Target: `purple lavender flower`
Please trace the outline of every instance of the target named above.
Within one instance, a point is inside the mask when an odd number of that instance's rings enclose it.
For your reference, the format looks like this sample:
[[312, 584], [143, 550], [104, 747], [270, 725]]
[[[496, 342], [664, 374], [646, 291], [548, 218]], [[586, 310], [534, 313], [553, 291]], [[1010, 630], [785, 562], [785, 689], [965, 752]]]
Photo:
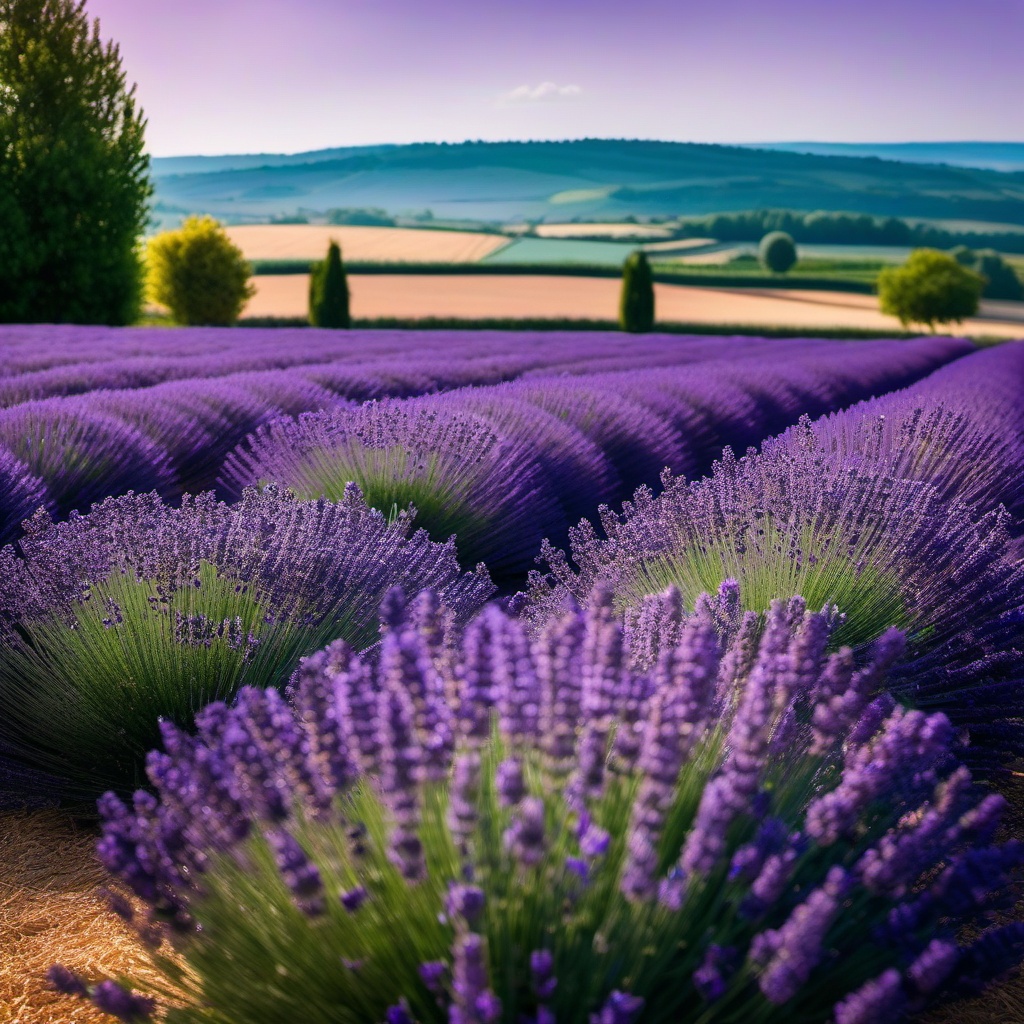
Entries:
[[883, 731], [867, 746], [853, 748], [845, 766], [842, 780], [837, 788], [810, 802], [805, 819], [805, 830], [821, 845], [828, 845], [837, 841], [855, 823], [866, 804], [886, 791], [897, 774], [905, 774], [909, 762], [922, 772], [932, 767], [937, 759], [946, 753], [951, 739], [951, 727], [948, 719], [942, 714], [927, 715], [922, 712], [896, 709], [887, 721]]
[[737, 951], [733, 948], [726, 948], [712, 943], [708, 948], [701, 964], [694, 973], [693, 978], [694, 987], [706, 1002], [714, 1002], [724, 995], [728, 987], [729, 978], [738, 965]]
[[452, 991], [453, 1001], [449, 1013], [450, 1024], [489, 1024], [500, 1016], [501, 1004], [490, 990], [484, 940], [481, 936], [471, 932], [464, 932], [456, 938], [453, 949]]
[[599, 1012], [591, 1015], [590, 1020], [591, 1024], [633, 1024], [637, 1020], [645, 1005], [645, 1000], [641, 997], [628, 994], [616, 990], [612, 992]]
[[557, 979], [554, 974], [554, 957], [549, 950], [542, 949], [533, 951], [530, 957], [531, 986], [534, 994], [540, 1001], [547, 1001], [553, 996], [557, 986]]
[[449, 795], [448, 826], [459, 849], [465, 854], [469, 839], [476, 825], [478, 816], [477, 803], [481, 780], [481, 756], [475, 751], [469, 751], [456, 757]]
[[751, 955], [756, 960], [770, 949], [771, 953], [759, 978], [759, 988], [769, 1001], [778, 1005], [788, 1002], [806, 982], [823, 955], [823, 943], [828, 930], [840, 909], [842, 898], [848, 888], [848, 877], [840, 867], [833, 867], [829, 872], [824, 885], [815, 890], [796, 908], [782, 927], [761, 941], [755, 940]]
[[454, 884], [450, 885], [446, 907], [449, 916], [462, 919], [468, 925], [473, 926], [484, 910], [486, 899], [484, 891], [477, 886]]
[[393, 684], [381, 691], [379, 715], [381, 734], [382, 783], [387, 794], [387, 803], [394, 822], [392, 837], [392, 854], [404, 877], [411, 881], [422, 878], [426, 868], [418, 828], [420, 817], [420, 802], [418, 783], [422, 762], [422, 753], [414, 728], [415, 711], [410, 694]]
[[98, 983], [91, 991], [92, 1002], [101, 1010], [126, 1022], [148, 1019], [156, 1007], [153, 999], [128, 991], [113, 981], [106, 980]]
[[532, 867], [539, 863], [546, 851], [545, 823], [545, 804], [539, 797], [528, 797], [521, 801], [513, 816], [511, 827], [505, 832], [504, 840], [506, 847], [515, 859], [525, 866]]
[[48, 504], [44, 483], [31, 473], [26, 466], [7, 450], [0, 446], [0, 514], [0, 545], [16, 539], [20, 535], [22, 522], [27, 519], [38, 509]]
[[939, 989], [956, 968], [961, 956], [961, 951], [955, 943], [940, 939], [933, 939], [914, 961], [907, 970], [907, 976], [920, 993], [927, 995]]
[[496, 788], [501, 806], [510, 807], [519, 803], [526, 794], [525, 782], [521, 763], [514, 759], [507, 759], [498, 765], [496, 772]]
[[426, 986], [432, 993], [439, 995], [443, 992], [445, 979], [448, 973], [448, 964], [443, 961], [430, 961], [422, 963], [419, 967], [419, 975]]
[[58, 991], [64, 994], [84, 997], [88, 995], [88, 987], [78, 975], [59, 964], [55, 964], [48, 969], [47, 978], [50, 984]]
[[[1003, 468], [1019, 460], [1019, 445], [1007, 424], [1016, 421], [1008, 400], [1006, 417], [987, 426], [987, 404], [965, 401], [962, 394], [984, 391], [988, 360], [972, 355], [945, 371], [939, 388], [922, 385], [920, 393], [936, 409], [923, 415], [915, 390], [814, 422], [806, 419], [740, 460], [728, 453], [705, 480], [666, 477], [661, 495], [640, 491], [619, 515], [603, 512], [599, 529], [586, 523], [572, 531], [570, 557], [546, 547], [547, 576], [536, 575], [527, 606], [542, 617], [569, 595], [582, 604], [598, 585], [614, 585], [619, 603], [639, 613], [649, 596], [674, 582], [687, 604], [727, 575], [736, 578], [751, 607], [798, 591], [815, 607], [836, 603], [847, 617], [836, 625], [833, 642], [862, 647], [896, 624], [911, 637], [909, 655], [889, 676], [889, 685], [901, 698], [946, 714], [957, 728], [969, 728], [974, 741], [970, 757], [981, 767], [1024, 750], [1020, 734], [999, 724], [1021, 700], [1012, 651], [1020, 646], [1022, 575], [1009, 535], [1013, 525], [994, 499], [999, 486], [977, 484], [968, 468], [994, 460], [991, 479], [1017, 479]], [[850, 707], [834, 692], [835, 706], [818, 713], [823, 745], [873, 687], [870, 677], [851, 680]], [[1019, 507], [1024, 501], [1015, 485], [1002, 489]]]
[[267, 833], [266, 837], [270, 847], [274, 854], [282, 879], [294, 898], [296, 904], [306, 915], [316, 916], [324, 912], [325, 904], [320, 873], [315, 864], [311, 861], [299, 842], [289, 832], [279, 829]]
[[365, 903], [368, 898], [367, 890], [363, 886], [359, 885], [341, 893], [339, 898], [344, 909], [350, 913], [355, 913]]
[[410, 1014], [408, 1006], [404, 1003], [400, 1003], [387, 1008], [385, 1016], [386, 1024], [415, 1024], [414, 1019]]
[[836, 1004], [834, 1014], [836, 1024], [883, 1024], [900, 1018], [906, 1001], [902, 988], [902, 982], [899, 972], [890, 968]]

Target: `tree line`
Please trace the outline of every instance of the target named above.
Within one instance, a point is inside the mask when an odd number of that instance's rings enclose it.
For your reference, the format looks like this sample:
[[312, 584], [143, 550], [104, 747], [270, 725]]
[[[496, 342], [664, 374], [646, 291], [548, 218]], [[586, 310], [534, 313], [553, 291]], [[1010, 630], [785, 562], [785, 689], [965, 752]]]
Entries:
[[916, 248], [923, 247], [945, 249], [961, 245], [977, 248], [990, 248], [1011, 253], [1024, 253], [1024, 232], [956, 231], [929, 224], [908, 221], [895, 217], [874, 217], [869, 215], [827, 211], [806, 212], [783, 209], [758, 210], [716, 214], [684, 220], [677, 231], [679, 237], [708, 237], [723, 241], [757, 241], [770, 232], [780, 231], [789, 234], [796, 242], [805, 244], [878, 245]]

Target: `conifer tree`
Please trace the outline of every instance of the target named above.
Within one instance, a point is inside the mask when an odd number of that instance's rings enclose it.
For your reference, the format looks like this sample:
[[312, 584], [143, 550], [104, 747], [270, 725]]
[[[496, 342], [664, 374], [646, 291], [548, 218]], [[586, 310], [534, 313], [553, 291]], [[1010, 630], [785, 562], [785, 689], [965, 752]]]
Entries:
[[650, 331], [654, 325], [655, 315], [655, 304], [652, 271], [644, 253], [638, 250], [628, 257], [624, 265], [619, 314], [620, 327], [625, 331], [637, 333]]
[[309, 318], [311, 325], [326, 328], [347, 328], [351, 326], [347, 280], [342, 262], [340, 247], [336, 241], [331, 240], [326, 259], [312, 268], [310, 283]]
[[138, 242], [146, 226], [151, 188], [144, 145], [145, 119], [136, 104], [134, 86], [128, 87], [117, 44], [101, 40], [98, 21], [89, 21], [83, 0], [0, 0], [0, 321], [130, 324], [138, 315], [143, 287]]

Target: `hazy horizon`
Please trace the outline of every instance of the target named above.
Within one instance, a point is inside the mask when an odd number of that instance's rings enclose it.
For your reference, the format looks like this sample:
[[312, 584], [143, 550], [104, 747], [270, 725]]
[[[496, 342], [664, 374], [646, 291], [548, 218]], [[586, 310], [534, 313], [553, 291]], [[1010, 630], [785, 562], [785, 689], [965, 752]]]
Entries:
[[[254, 149], [204, 153], [188, 152], [168, 154], [151, 154], [153, 159], [166, 160], [184, 158], [251, 156], [296, 156], [338, 149], [417, 145], [459, 145], [483, 142], [495, 144], [556, 142], [567, 143], [591, 140], [618, 141], [625, 137], [609, 135], [605, 136], [590, 136], [539, 138], [478, 139], [468, 138], [449, 140], [415, 139], [407, 142], [393, 142], [324, 144], [313, 147], [289, 150]], [[924, 146], [984, 146], [1003, 145], [1024, 146], [1024, 139], [932, 139], [912, 140], [900, 139], [887, 141], [838, 139], [834, 140], [810, 139], [744, 140], [728, 141], [635, 137], [627, 141], [640, 142], [730, 146], [755, 149], [805, 145], [812, 146], [855, 146], [859, 147]]]
[[667, 141], [764, 145], [767, 138], [874, 144], [939, 140], [1012, 141], [1020, 137], [1018, 40], [1024, 36], [1024, 4], [1019, 0], [977, 0], [969, 9], [958, 3], [899, 0], [822, 4], [816, 0], [777, 0], [769, 10], [758, 0], [721, 0], [712, 7], [670, 0], [563, 0], [557, 5], [525, 0], [516, 5], [482, 5], [455, 0], [440, 5], [419, 0], [172, 0], [88, 0], [86, 11], [100, 20], [102, 34], [119, 42], [126, 71], [149, 121], [148, 148], [154, 156], [294, 153], [326, 148], [419, 142], [647, 138]]

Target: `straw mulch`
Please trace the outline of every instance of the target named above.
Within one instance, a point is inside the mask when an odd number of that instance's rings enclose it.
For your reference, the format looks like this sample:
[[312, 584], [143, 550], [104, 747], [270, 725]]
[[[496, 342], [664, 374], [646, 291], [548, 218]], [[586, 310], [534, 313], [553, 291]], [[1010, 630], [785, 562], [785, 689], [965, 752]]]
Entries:
[[94, 860], [95, 834], [58, 811], [0, 814], [0, 1024], [110, 1024], [111, 1019], [82, 1000], [66, 997], [49, 990], [45, 978], [46, 970], [57, 961], [89, 978], [146, 975], [148, 962], [145, 949], [125, 924], [110, 912], [96, 891], [105, 881], [103, 869]]

